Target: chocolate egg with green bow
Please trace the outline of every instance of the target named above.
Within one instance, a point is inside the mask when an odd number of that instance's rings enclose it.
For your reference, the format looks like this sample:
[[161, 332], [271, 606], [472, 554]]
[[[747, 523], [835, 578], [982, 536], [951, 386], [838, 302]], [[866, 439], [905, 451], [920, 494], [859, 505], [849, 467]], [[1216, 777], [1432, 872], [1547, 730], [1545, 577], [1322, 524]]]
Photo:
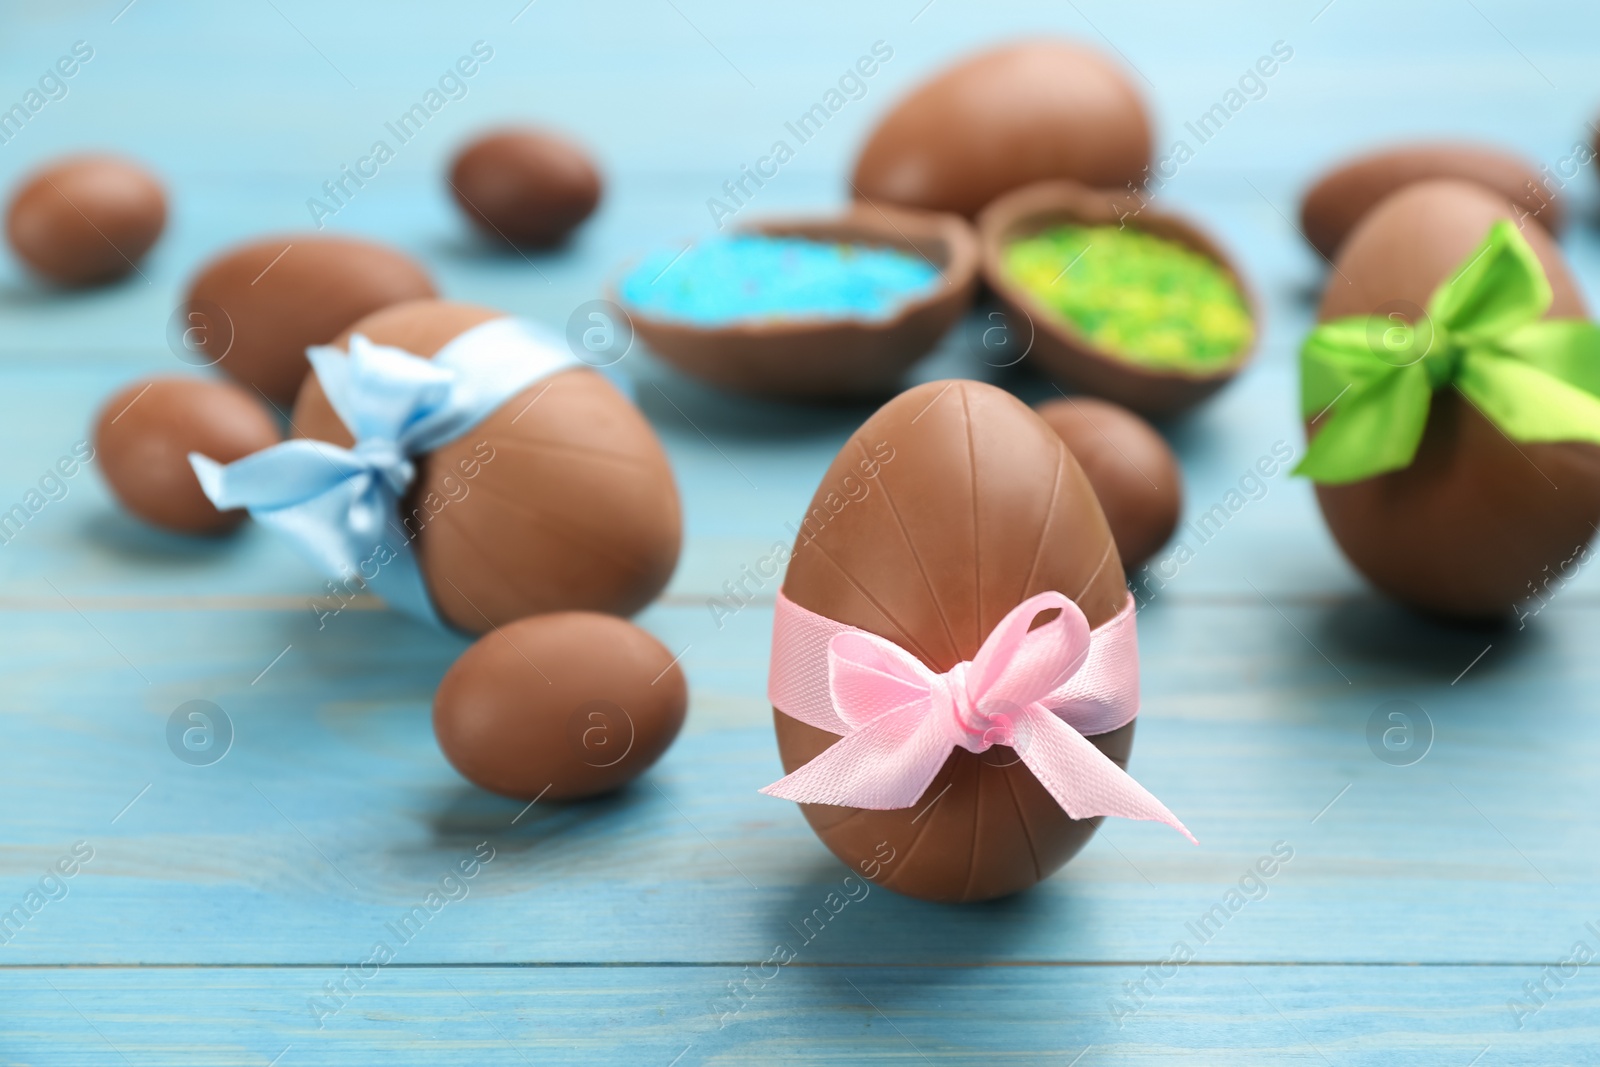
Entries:
[[1383, 592], [1423, 612], [1464, 620], [1498, 618], [1522, 600], [1549, 595], [1573, 560], [1582, 558], [1600, 520], [1600, 412], [1600, 345], [1575, 282], [1556, 244], [1540, 226], [1516, 227], [1517, 207], [1481, 186], [1458, 181], [1430, 181], [1407, 186], [1375, 207], [1345, 240], [1319, 309], [1320, 326], [1302, 352], [1302, 409], [1310, 444], [1300, 471], [1312, 478], [1330, 531], [1349, 561]]
[[[579, 609], [628, 616], [657, 596], [674, 569], [681, 541], [680, 503], [666, 454], [645, 417], [609, 380], [592, 368], [578, 363], [530, 383], [461, 435], [416, 458], [416, 475], [389, 527], [395, 542], [413, 545], [432, 606], [444, 621], [468, 633], [481, 633], [530, 615]], [[334, 344], [348, 350], [353, 334], [421, 358], [432, 358], [459, 335], [505, 316], [482, 306], [419, 299], [389, 307], [356, 321]], [[331, 404], [316, 373], [303, 382], [292, 418], [295, 434], [350, 448], [355, 438]]]
[[[887, 403], [852, 435], [828, 468], [801, 522], [783, 586], [785, 596], [803, 609], [890, 640], [939, 673], [971, 660], [1003, 617], [1034, 594], [1055, 590], [1074, 600], [1094, 628], [1122, 611], [1128, 596], [1116, 547], [1089, 480], [1055, 431], [1021, 402], [998, 388], [971, 381], [940, 381], [917, 386]], [[1011, 747], [996, 745], [980, 753], [955, 747], [923, 794], [909, 807], [883, 811], [810, 802], [800, 808], [822, 842], [854, 872], [902, 894], [946, 903], [984, 900], [1017, 892], [1053, 874], [1088, 841], [1101, 819], [1069, 817]], [[840, 741], [840, 737], [774, 708], [778, 747], [786, 774], [794, 772]], [[1099, 751], [1125, 768], [1133, 739], [1133, 722], [1088, 738]]]

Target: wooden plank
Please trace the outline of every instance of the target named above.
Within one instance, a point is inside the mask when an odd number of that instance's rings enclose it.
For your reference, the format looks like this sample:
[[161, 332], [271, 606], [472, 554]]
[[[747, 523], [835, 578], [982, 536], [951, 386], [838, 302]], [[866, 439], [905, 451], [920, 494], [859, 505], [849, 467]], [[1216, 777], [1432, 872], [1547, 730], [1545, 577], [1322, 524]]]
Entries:
[[[532, 808], [481, 794], [456, 777], [436, 751], [427, 714], [435, 682], [463, 644], [382, 612], [342, 613], [318, 634], [309, 613], [105, 610], [14, 613], [0, 665], [8, 684], [0, 701], [11, 769], [0, 791], [9, 829], [0, 860], [0, 903], [18, 900], [76, 840], [96, 850], [63, 901], [47, 906], [4, 950], [7, 960], [60, 963], [320, 963], [352, 958], [369, 932], [486, 840], [502, 853], [475, 894], [416, 953], [418, 963], [747, 959], [844, 868], [816, 842], [793, 806], [755, 792], [780, 774], [763, 692], [770, 609], [752, 606], [716, 632], [699, 606], [653, 607], [642, 620], [683, 658], [695, 697], [685, 734], [643, 782], [609, 800]], [[1394, 610], [1244, 603], [1149, 608], [1142, 632], [1147, 693], [1133, 770], [1196, 830], [1201, 849], [1154, 825], [1112, 823], [1064, 873], [1021, 898], [955, 910], [881, 894], [870, 928], [821, 950], [824, 959], [854, 962], [1142, 959], [1162, 950], [1282, 840], [1296, 856], [1214, 947], [1216, 961], [1493, 963], [1545, 958], [1595, 919], [1597, 762], [1600, 757], [1593, 610], [1550, 609], [1522, 641], [1497, 642], [1455, 686], [1450, 683], [1483, 648], [1476, 636], [1419, 625]], [[190, 699], [214, 700], [234, 722], [234, 748], [214, 767], [187, 766], [167, 748], [167, 718]], [[1367, 723], [1391, 699], [1414, 700], [1433, 721], [1433, 749], [1413, 767], [1390, 766], [1368, 749]], [[539, 914], [537, 934], [510, 935]]]
[[[755, 966], [448, 969], [410, 967], [314, 968], [13, 970], [0, 972], [0, 1010], [7, 1058], [38, 1065], [100, 1063], [228, 1065], [369, 1064], [379, 1057], [480, 1064], [773, 1064], [950, 1063], [1165, 1065], [1178, 1059], [1248, 1065], [1321, 1064], [1381, 1067], [1479, 1062], [1531, 1067], [1591, 1062], [1600, 996], [1582, 968], [1518, 1027], [1507, 1003], [1541, 975], [1534, 967], [1435, 968], [1165, 967], [1159, 984], [1144, 967], [836, 967], [807, 963], [803, 942], [788, 966]], [[1148, 992], [1140, 1009], [1113, 1009], [1112, 994], [1132, 1006], [1140, 982]], [[833, 920], [840, 926], [857, 919], [848, 908]], [[738, 983], [747, 991], [736, 1001], [728, 986]], [[350, 993], [328, 997], [327, 983]], [[825, 926], [814, 943], [835, 934]]]

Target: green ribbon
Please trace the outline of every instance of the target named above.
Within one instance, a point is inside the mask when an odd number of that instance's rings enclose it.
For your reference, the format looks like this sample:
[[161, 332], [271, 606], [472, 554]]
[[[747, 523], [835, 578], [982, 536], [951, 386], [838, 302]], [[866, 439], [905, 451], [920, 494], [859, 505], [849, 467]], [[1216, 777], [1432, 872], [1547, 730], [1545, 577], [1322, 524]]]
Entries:
[[1349, 483], [1410, 466], [1421, 441], [1434, 391], [1451, 386], [1511, 439], [1520, 442], [1578, 441], [1600, 444], [1600, 327], [1583, 319], [1540, 320], [1552, 301], [1552, 290], [1535, 253], [1512, 223], [1501, 219], [1469, 260], [1434, 292], [1420, 321], [1410, 324], [1401, 315], [1348, 317], [1317, 326], [1301, 349], [1301, 407], [1303, 417], [1322, 424], [1294, 472], [1326, 485]]

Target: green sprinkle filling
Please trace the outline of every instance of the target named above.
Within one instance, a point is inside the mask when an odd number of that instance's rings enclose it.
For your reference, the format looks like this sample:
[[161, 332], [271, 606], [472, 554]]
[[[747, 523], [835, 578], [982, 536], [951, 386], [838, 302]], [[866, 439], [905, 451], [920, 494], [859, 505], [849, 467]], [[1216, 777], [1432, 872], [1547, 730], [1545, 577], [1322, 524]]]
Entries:
[[1162, 369], [1205, 370], [1221, 367], [1251, 343], [1255, 329], [1243, 297], [1230, 275], [1217, 262], [1178, 243], [1128, 227], [1061, 225], [1009, 244], [1003, 252], [1004, 271], [1049, 310], [1070, 322], [1097, 348], [1136, 364]]

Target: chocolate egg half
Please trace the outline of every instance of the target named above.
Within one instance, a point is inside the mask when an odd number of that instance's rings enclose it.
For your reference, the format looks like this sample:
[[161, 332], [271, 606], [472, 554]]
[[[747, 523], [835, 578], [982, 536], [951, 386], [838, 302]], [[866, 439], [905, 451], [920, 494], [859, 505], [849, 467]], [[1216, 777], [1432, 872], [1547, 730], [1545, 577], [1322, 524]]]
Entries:
[[122, 506], [148, 523], [185, 534], [214, 534], [233, 529], [248, 516], [244, 510], [219, 511], [204, 494], [187, 457], [195, 451], [224, 465], [277, 443], [282, 435], [271, 414], [255, 394], [227, 382], [187, 377], [161, 377], [133, 383], [112, 396], [101, 409], [94, 431], [95, 450], [104, 479]]
[[[1600, 447], [1581, 443], [1514, 443], [1451, 388], [1434, 391], [1422, 442], [1410, 467], [1349, 484], [1316, 486], [1318, 501], [1332, 534], [1351, 563], [1384, 592], [1419, 609], [1451, 617], [1494, 618], [1540, 589], [1540, 583], [1589, 542], [1600, 519]], [[1456, 180], [1411, 184], [1379, 204], [1352, 232], [1336, 261], [1318, 314], [1322, 322], [1351, 315], [1398, 314], [1414, 322], [1435, 290], [1472, 255], [1496, 220], [1517, 217], [1513, 203], [1481, 186]], [[1544, 267], [1555, 296], [1547, 318], [1588, 317], [1580, 293], [1555, 242], [1540, 227], [1528, 226], [1521, 231]]]
[[872, 132], [856, 163], [852, 183], [857, 198], [972, 216], [1003, 192], [1043, 179], [1072, 179], [1094, 187], [1123, 189], [1130, 183], [1142, 187], [1151, 157], [1151, 128], [1143, 101], [1123, 70], [1100, 53], [1066, 40], [1039, 40], [984, 51], [934, 76], [897, 104]]
[[486, 790], [519, 799], [565, 800], [592, 796], [619, 788], [651, 766], [668, 749], [684, 722], [688, 696], [685, 677], [669, 651], [651, 635], [623, 619], [586, 612], [565, 612], [517, 620], [477, 640], [446, 673], [434, 699], [433, 725], [441, 749], [460, 774]]
[[1089, 397], [1065, 397], [1037, 406], [1037, 413], [1061, 436], [1093, 487], [1116, 544], [1125, 571], [1135, 571], [1167, 542], [1177, 525], [1182, 509], [1182, 474], [1174, 454], [1161, 435], [1146, 421], [1120, 405]]
[[[1075, 600], [1093, 628], [1111, 620], [1128, 596], [1115, 545], [1090, 483], [1057, 434], [1021, 402], [997, 388], [970, 381], [938, 381], [910, 389], [885, 405], [854, 433], [828, 469], [806, 514], [784, 582], [785, 593], [803, 608], [895, 641], [940, 673], [972, 658], [997, 623], [1024, 599], [1054, 589]], [[802, 804], [802, 812], [820, 839], [853, 870], [876, 857], [884, 841], [895, 855], [874, 880], [898, 892], [933, 901], [974, 901], [1015, 893], [1051, 875], [1082, 847], [1101, 820], [1069, 818], [1010, 749], [998, 745], [980, 754], [954, 749], [925, 795], [912, 808], [884, 811]], [[784, 770], [790, 773], [831, 746], [839, 738], [775, 710], [777, 739]], [[1133, 723], [1089, 740], [1124, 767], [1132, 744]]]
[[[942, 281], [929, 292], [905, 299], [888, 318], [764, 318], [711, 326], [670, 320], [633, 305], [628, 309], [635, 329], [654, 353], [686, 373], [726, 389], [748, 395], [803, 400], [879, 399], [891, 393], [910, 366], [929, 352], [968, 309], [977, 285], [977, 248], [970, 226], [955, 216], [856, 204], [838, 217], [774, 220], [753, 224], [743, 232], [762, 236], [891, 249], [927, 260], [939, 273]], [[626, 300], [615, 288], [612, 295], [621, 303]]]
[[[1203, 229], [1181, 215], [1146, 206], [1140, 198], [1124, 191], [1096, 189], [1071, 181], [1044, 181], [1016, 189], [990, 203], [979, 215], [978, 224], [982, 277], [1006, 311], [1007, 335], [1014, 329], [1027, 357], [1044, 371], [1082, 392], [1100, 396], [1147, 415], [1169, 415], [1192, 407], [1228, 384], [1252, 359], [1259, 339], [1261, 314], [1250, 285], [1223, 246]], [[1006, 250], [1015, 241], [1031, 237], [1060, 225], [1129, 229], [1165, 241], [1211, 261], [1229, 280], [1254, 324], [1249, 339], [1223, 360], [1186, 366], [1145, 363], [1102, 347], [1069, 319], [1057, 313], [1005, 268]], [[1159, 290], [1144, 299], [1160, 305]]]
[[539, 129], [513, 128], [488, 133], [465, 146], [452, 163], [448, 182], [460, 207], [488, 239], [539, 248], [557, 243], [593, 212], [601, 197], [601, 175], [585, 151], [569, 141]]
[[304, 352], [308, 346], [329, 343], [353, 322], [381, 308], [404, 301], [435, 296], [433, 285], [423, 268], [404, 254], [382, 245], [356, 239], [292, 234], [238, 245], [208, 262], [191, 281], [186, 299], [183, 339], [194, 361], [210, 363], [279, 404], [291, 404], [310, 367]]
[[166, 198], [160, 182], [143, 167], [115, 156], [86, 155], [64, 158], [35, 173], [20, 186], [9, 205], [6, 222], [8, 240], [19, 257], [38, 274], [59, 285], [76, 286], [107, 282], [133, 271], [161, 234], [167, 217]]
[[[460, 437], [422, 458], [399, 520], [417, 553], [433, 604], [447, 623], [477, 634], [529, 615], [571, 610], [632, 614], [655, 598], [672, 574], [682, 538], [678, 495], [666, 455], [644, 415], [598, 372], [579, 366], [536, 381]], [[347, 348], [350, 332], [428, 358], [461, 333], [503, 314], [477, 306], [424, 300], [389, 307], [355, 323], [335, 344]], [[306, 376], [292, 418], [299, 434], [349, 447], [354, 441], [328, 401], [315, 374]]]
[[1324, 174], [1306, 193], [1301, 203], [1301, 229], [1309, 241], [1324, 257], [1333, 258], [1351, 231], [1373, 207], [1406, 185], [1430, 179], [1457, 179], [1477, 183], [1513, 202], [1518, 216], [1534, 219], [1549, 233], [1560, 233], [1566, 215], [1561, 197], [1543, 185], [1539, 174], [1526, 160], [1492, 147], [1469, 143], [1438, 142], [1402, 146], [1357, 157]]

